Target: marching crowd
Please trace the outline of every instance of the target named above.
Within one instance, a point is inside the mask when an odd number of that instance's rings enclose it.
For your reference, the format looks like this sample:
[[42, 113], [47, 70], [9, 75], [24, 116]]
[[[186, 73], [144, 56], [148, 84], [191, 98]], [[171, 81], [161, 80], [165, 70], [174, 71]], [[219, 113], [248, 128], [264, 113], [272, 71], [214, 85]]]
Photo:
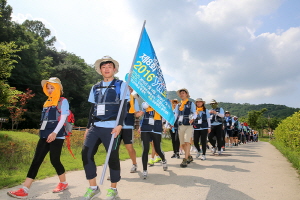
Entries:
[[[206, 160], [206, 151], [210, 148], [213, 154], [221, 155], [226, 148], [257, 141], [258, 135], [257, 131], [251, 129], [246, 122], [240, 123], [237, 116], [231, 116], [229, 112], [218, 106], [218, 102], [214, 99], [209, 102], [211, 109], [206, 108], [206, 103], [202, 98], [198, 98], [193, 102], [189, 100], [189, 91], [184, 88], [176, 91], [181, 100], [175, 99], [171, 100], [176, 122], [172, 125], [168, 123], [150, 106], [146, 102], [142, 102], [142, 109], [140, 109], [136, 98], [131, 94], [133, 90], [122, 81], [114, 78], [119, 68], [118, 62], [107, 55], [95, 62], [95, 69], [104, 79], [92, 87], [88, 99], [91, 105], [87, 127], [83, 136], [84, 140], [82, 151], [82, 161], [89, 187], [81, 200], [90, 200], [100, 194], [100, 189], [96, 182], [97, 172], [94, 157], [101, 143], [108, 152], [111, 137], [114, 136], [113, 143], [108, 163], [109, 167], [109, 178], [111, 185], [107, 192], [106, 199], [116, 199], [118, 195], [117, 184], [121, 179], [120, 172], [119, 147], [122, 140], [132, 161], [131, 173], [137, 172], [136, 152], [133, 147], [133, 133], [136, 116], [141, 118], [139, 131], [143, 147], [142, 159], [143, 179], [148, 177], [148, 166], [161, 161], [164, 170], [168, 170], [167, 160], [161, 148], [162, 133], [169, 131], [171, 136], [174, 153], [171, 158], [178, 158], [183, 157], [180, 167], [185, 168], [194, 160], [190, 152], [195, 150], [197, 159]], [[40, 135], [35, 154], [22, 188], [7, 193], [10, 197], [21, 198], [27, 198], [31, 186], [45, 157], [49, 151], [51, 163], [57, 172], [59, 180], [57, 187], [53, 191], [54, 193], [61, 192], [68, 188], [66, 178], [65, 169], [60, 160], [63, 143], [66, 138], [65, 123], [69, 114], [69, 102], [61, 96], [63, 92], [63, 86], [58, 78], [54, 77], [41, 82], [43, 91], [48, 98], [43, 106], [41, 120]], [[151, 146], [152, 150], [150, 161], [147, 157]], [[121, 108], [120, 116], [117, 114]]]

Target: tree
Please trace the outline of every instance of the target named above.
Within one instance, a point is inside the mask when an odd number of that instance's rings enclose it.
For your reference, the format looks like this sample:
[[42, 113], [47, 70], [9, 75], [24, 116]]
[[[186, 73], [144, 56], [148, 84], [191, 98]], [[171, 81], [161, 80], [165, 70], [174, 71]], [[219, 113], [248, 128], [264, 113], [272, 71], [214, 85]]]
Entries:
[[263, 129], [263, 128], [265, 121], [263, 118], [262, 114], [268, 110], [265, 108], [264, 108], [259, 111], [257, 110], [253, 110], [248, 112], [248, 120], [249, 124], [252, 129]]
[[12, 131], [16, 125], [16, 130], [18, 127], [18, 125], [20, 121], [24, 121], [26, 119], [22, 118], [23, 114], [28, 110], [24, 108], [30, 99], [36, 95], [34, 94], [32, 94], [32, 90], [27, 89], [26, 93], [22, 93], [20, 94], [14, 95], [12, 99], [10, 99], [11, 105], [7, 107], [10, 113], [10, 117], [12, 121]]

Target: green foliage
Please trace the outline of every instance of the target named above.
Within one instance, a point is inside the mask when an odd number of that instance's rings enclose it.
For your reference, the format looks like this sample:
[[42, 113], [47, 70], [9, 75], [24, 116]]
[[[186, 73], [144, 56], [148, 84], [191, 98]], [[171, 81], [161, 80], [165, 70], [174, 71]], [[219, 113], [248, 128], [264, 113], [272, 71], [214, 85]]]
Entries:
[[282, 121], [275, 130], [274, 133], [276, 140], [277, 141], [281, 143], [286, 147], [289, 148], [294, 151], [300, 152], [300, 112], [296, 112], [291, 116]]

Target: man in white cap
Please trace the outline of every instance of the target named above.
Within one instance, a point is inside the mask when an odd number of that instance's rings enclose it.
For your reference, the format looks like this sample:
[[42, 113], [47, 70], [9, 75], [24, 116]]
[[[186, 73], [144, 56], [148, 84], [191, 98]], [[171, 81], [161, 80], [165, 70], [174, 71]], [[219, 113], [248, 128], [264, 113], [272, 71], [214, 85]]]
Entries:
[[187, 89], [184, 88], [177, 91], [177, 95], [181, 98], [181, 102], [180, 103], [176, 105], [175, 110], [174, 108], [175, 117], [178, 121], [178, 131], [180, 144], [183, 146], [185, 153], [185, 157], [180, 165], [180, 167], [184, 168], [188, 166], [186, 165], [193, 161], [193, 157], [190, 154], [190, 139], [192, 138], [193, 134], [193, 126], [191, 125], [193, 122], [194, 113], [196, 112], [196, 108], [195, 104], [187, 99], [190, 97]]
[[[119, 67], [119, 63], [110, 57], [106, 56], [95, 62], [95, 69], [99, 74], [103, 76], [103, 80], [92, 87], [88, 100], [92, 104], [86, 131], [84, 135], [85, 140], [82, 151], [82, 157], [85, 173], [90, 185], [82, 200], [89, 200], [100, 194], [100, 190], [96, 183], [96, 167], [94, 159], [94, 155], [96, 154], [98, 147], [102, 142], [106, 150], [109, 148], [109, 144], [112, 136], [115, 132], [115, 137], [112, 148], [111, 154], [109, 160], [111, 186], [108, 190], [106, 199], [115, 199], [118, 197], [117, 186], [117, 182], [119, 182], [121, 177], [120, 174], [119, 147], [119, 134], [122, 128], [127, 111], [127, 101], [129, 98], [129, 94], [127, 86], [123, 81], [114, 79], [114, 75], [118, 72]], [[122, 108], [120, 106], [124, 91], [127, 93]], [[122, 109], [122, 111], [116, 126], [116, 121], [119, 109]]]

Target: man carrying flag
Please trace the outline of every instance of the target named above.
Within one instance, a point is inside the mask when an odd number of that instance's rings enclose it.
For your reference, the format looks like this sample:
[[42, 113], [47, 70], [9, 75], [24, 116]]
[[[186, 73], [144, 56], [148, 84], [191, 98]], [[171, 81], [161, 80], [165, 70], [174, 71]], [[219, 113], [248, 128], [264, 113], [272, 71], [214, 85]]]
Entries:
[[[107, 197], [106, 199], [115, 199], [118, 195], [117, 188], [117, 182], [119, 182], [121, 178], [120, 173], [119, 146], [119, 134], [123, 126], [126, 113], [127, 101], [129, 98], [129, 93], [125, 96], [124, 92], [128, 93], [127, 85], [122, 81], [114, 79], [114, 75], [118, 72], [119, 67], [119, 63], [115, 60], [108, 56], [104, 56], [103, 58], [96, 61], [95, 64], [95, 69], [99, 74], [103, 76], [104, 80], [94, 85], [91, 90], [88, 100], [92, 105], [90, 110], [89, 119], [84, 137], [85, 139], [82, 151], [82, 160], [86, 176], [90, 186], [82, 199], [83, 200], [89, 200], [100, 194], [100, 190], [96, 183], [96, 179], [97, 175], [96, 170], [96, 165], [94, 160], [94, 156], [98, 149], [98, 147], [102, 142], [108, 152], [111, 184], [111, 186], [108, 190]], [[108, 150], [113, 133], [115, 136], [113, 142], [112, 151]], [[125, 103], [120, 108], [122, 97], [126, 96], [123, 101]], [[118, 116], [119, 108], [123, 112]]]

